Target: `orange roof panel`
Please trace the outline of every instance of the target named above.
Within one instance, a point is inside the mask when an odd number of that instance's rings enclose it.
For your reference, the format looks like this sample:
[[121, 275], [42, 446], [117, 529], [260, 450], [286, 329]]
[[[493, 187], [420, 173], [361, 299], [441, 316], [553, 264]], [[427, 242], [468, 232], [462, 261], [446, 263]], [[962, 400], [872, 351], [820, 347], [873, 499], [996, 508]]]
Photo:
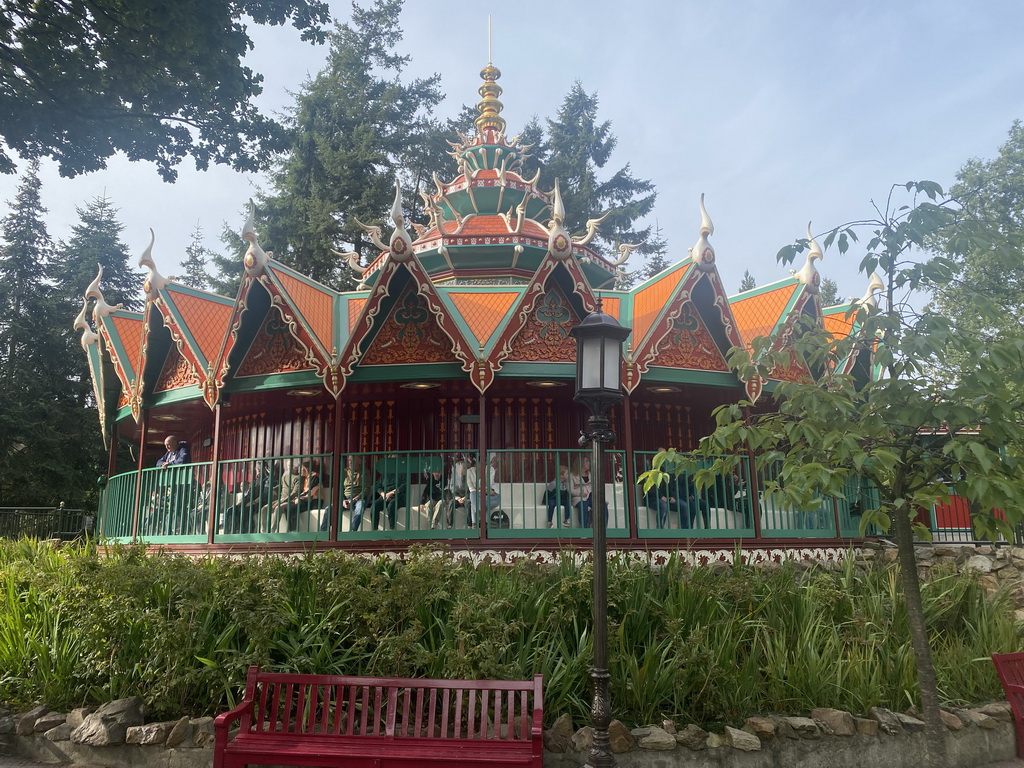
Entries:
[[130, 375], [139, 362], [143, 340], [143, 319], [136, 317], [120, 316], [116, 314], [112, 314], [107, 317], [112, 324], [119, 340], [125, 352], [127, 359], [120, 361], [125, 368], [126, 375]]
[[511, 292], [491, 293], [467, 292], [450, 292], [448, 295], [468, 326], [479, 344], [486, 344], [497, 329], [511, 306], [519, 298], [520, 294]]
[[796, 281], [783, 284], [777, 288], [731, 302], [731, 308], [744, 343], [750, 348], [753, 338], [769, 335], [776, 327], [785, 309], [799, 286]]
[[351, 333], [367, 301], [367, 298], [351, 298], [348, 302], [348, 330]]
[[175, 290], [173, 286], [168, 286], [167, 291], [188, 332], [195, 341], [199, 351], [207, 363], [215, 361], [220, 351], [233, 308], [231, 304], [216, 301], [179, 290]]
[[837, 339], [844, 338], [850, 335], [853, 329], [852, 316], [848, 318], [845, 310], [826, 314], [822, 317], [825, 330], [832, 334]]
[[633, 331], [634, 342], [637, 347], [645, 340], [648, 333], [659, 315], [668, 303], [672, 294], [679, 285], [688, 270], [684, 268], [670, 272], [651, 284], [639, 290], [634, 300]]
[[333, 295], [327, 291], [304, 282], [282, 271], [275, 270], [275, 274], [279, 280], [283, 289], [287, 292], [293, 303], [325, 350], [330, 353], [333, 347]]

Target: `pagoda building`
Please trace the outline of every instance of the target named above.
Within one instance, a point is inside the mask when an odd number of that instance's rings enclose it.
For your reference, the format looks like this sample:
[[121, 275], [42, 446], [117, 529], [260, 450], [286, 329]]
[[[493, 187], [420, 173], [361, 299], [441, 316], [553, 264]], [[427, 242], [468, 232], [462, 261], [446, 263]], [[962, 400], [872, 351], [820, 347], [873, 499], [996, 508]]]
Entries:
[[[770, 334], [783, 346], [798, 317], [810, 317], [840, 336], [854, 331], [848, 305], [822, 309], [813, 237], [804, 267], [779, 281], [729, 298], [723, 288], [711, 239], [715, 229], [701, 199], [694, 213], [695, 244], [686, 257], [639, 285], [624, 288], [621, 272], [634, 246], [622, 245], [613, 258], [592, 246], [603, 217], [596, 211], [582, 234], [568, 231], [559, 185], [544, 191], [521, 170], [529, 148], [506, 135], [496, 66], [485, 66], [475, 134], [453, 143], [454, 176], [421, 193], [429, 221], [424, 225], [407, 221], [398, 185], [388, 227], [363, 225], [379, 254], [365, 267], [357, 254], [338, 254], [359, 282], [356, 290], [337, 292], [275, 260], [257, 239], [252, 212], [241, 233], [247, 244], [241, 286], [233, 299], [194, 289], [159, 274], [150, 244], [143, 255], [145, 308], [135, 313], [107, 304], [102, 295], [102, 271], [88, 288], [76, 323], [91, 370], [103, 437], [110, 450], [109, 475], [100, 512], [100, 533], [113, 540], [141, 539], [184, 550], [291, 549], [310, 546], [381, 550], [439, 538], [460, 547], [502, 551], [585, 544], [590, 530], [570, 487], [587, 473], [577, 439], [588, 414], [573, 402], [576, 349], [570, 330], [599, 309], [633, 330], [623, 349], [623, 403], [610, 414], [617, 441], [608, 452], [608, 531], [610, 546], [731, 549], [738, 540], [753, 548], [842, 548], [858, 531], [847, 500], [832, 500], [814, 513], [774, 508], [760, 499], [752, 466], [689, 499], [685, 476], [675, 490], [681, 497], [660, 510], [658, 496], [639, 492], [635, 479], [659, 448], [692, 449], [712, 429], [714, 408], [746, 398], [768, 408], [774, 382], [807, 375], [799, 357], [766, 380], [741, 381], [725, 362], [729, 350]], [[168, 438], [188, 446], [187, 463], [158, 468]], [[132, 445], [136, 465], [118, 467], [118, 443]], [[474, 500], [451, 506], [469, 476]], [[430, 498], [431, 475], [445, 489], [441, 499]], [[384, 498], [389, 485], [399, 491], [395, 504]], [[559, 497], [563, 481], [570, 500]]]

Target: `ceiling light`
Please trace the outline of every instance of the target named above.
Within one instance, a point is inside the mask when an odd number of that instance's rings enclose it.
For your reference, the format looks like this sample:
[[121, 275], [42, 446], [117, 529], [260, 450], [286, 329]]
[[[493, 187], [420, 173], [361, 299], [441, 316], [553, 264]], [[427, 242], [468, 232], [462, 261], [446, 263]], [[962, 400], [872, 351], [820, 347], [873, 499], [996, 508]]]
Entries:
[[410, 382], [400, 385], [403, 388], [419, 390], [426, 390], [440, 387], [440, 383], [422, 382]]
[[680, 388], [676, 386], [663, 385], [665, 386], [653, 386], [649, 388], [649, 391], [655, 393], [672, 393], [679, 392]]
[[322, 390], [318, 389], [293, 389], [287, 391], [287, 394], [295, 396], [315, 396], [321, 393]]
[[182, 417], [172, 414], [155, 414], [151, 416], [154, 420], [170, 422], [177, 421], [181, 421]]
[[535, 380], [526, 382], [528, 386], [539, 388], [554, 388], [566, 386], [566, 382], [562, 381], [544, 380]]

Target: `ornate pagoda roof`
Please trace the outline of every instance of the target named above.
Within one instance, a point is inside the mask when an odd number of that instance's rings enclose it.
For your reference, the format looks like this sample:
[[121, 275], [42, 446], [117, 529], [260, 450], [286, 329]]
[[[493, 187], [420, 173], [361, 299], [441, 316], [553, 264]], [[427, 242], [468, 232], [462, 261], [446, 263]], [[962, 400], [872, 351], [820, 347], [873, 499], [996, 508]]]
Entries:
[[[139, 420], [141, 408], [193, 399], [212, 408], [230, 392], [316, 387], [338, 398], [351, 381], [468, 380], [482, 394], [499, 378], [550, 376], [569, 380], [574, 376], [575, 346], [567, 332], [602, 303], [603, 310], [633, 329], [624, 354], [623, 386], [631, 393], [646, 382], [690, 383], [760, 392], [763, 382], [739, 382], [725, 362], [730, 347], [749, 345], [755, 336], [775, 333], [784, 345], [785, 330], [800, 313], [820, 317], [815, 243], [802, 270], [778, 282], [729, 298], [724, 291], [710, 239], [715, 230], [701, 197], [697, 240], [686, 257], [634, 288], [616, 289], [616, 275], [634, 246], [625, 246], [613, 262], [590, 247], [603, 216], [592, 218], [583, 237], [568, 233], [560, 189], [542, 190], [521, 172], [529, 147], [505, 135], [495, 66], [484, 67], [476, 135], [450, 143], [457, 173], [449, 182], [435, 177], [433, 190], [421, 193], [430, 219], [426, 226], [407, 226], [397, 185], [387, 240], [378, 226], [363, 225], [380, 254], [367, 268], [359, 265], [358, 254], [338, 254], [362, 279], [357, 291], [336, 292], [272, 258], [259, 244], [251, 212], [241, 235], [248, 244], [240, 288], [234, 299], [190, 288], [158, 273], [150, 244], [139, 262], [149, 270], [143, 287], [147, 304], [142, 313], [126, 312], [103, 302], [99, 275], [89, 289], [77, 320], [104, 415]], [[827, 312], [825, 321], [840, 329], [839, 308]], [[797, 364], [792, 370], [773, 372], [773, 379], [801, 375]]]

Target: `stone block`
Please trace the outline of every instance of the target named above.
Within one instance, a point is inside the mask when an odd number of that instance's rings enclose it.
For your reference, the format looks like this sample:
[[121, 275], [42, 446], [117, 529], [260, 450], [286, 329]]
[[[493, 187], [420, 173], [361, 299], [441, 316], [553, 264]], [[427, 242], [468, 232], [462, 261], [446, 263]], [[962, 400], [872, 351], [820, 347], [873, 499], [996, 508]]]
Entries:
[[725, 738], [721, 735], [716, 733], [709, 733], [707, 739], [706, 746], [709, 748], [717, 748], [726, 746]]
[[831, 731], [833, 735], [848, 737], [853, 735], [857, 732], [852, 714], [848, 712], [832, 708], [816, 708], [810, 713], [813, 719], [826, 725]]
[[755, 716], [746, 719], [744, 725], [744, 730], [748, 731], [762, 741], [770, 741], [775, 739], [776, 733], [776, 724], [767, 718]]
[[818, 726], [813, 719], [804, 717], [785, 717], [781, 718], [790, 725], [800, 738], [813, 740], [820, 739], [822, 734]]
[[551, 729], [543, 731], [542, 735], [544, 748], [549, 752], [561, 754], [566, 752], [571, 748], [572, 744], [571, 740], [556, 733]]
[[879, 724], [877, 720], [866, 718], [855, 717], [854, 720], [855, 727], [858, 734], [874, 737], [878, 735], [879, 729]]
[[921, 720], [913, 716], [907, 714], [896, 712], [895, 715], [904, 729], [909, 732], [921, 732], [925, 730], [926, 724]]
[[687, 724], [675, 737], [677, 743], [692, 750], [703, 750], [707, 748], [708, 733], [697, 725], [693, 724]]
[[948, 730], [955, 731], [959, 731], [963, 729], [964, 725], [960, 718], [951, 712], [945, 710], [941, 710], [940, 715], [945, 726]]
[[724, 730], [724, 737], [727, 744], [732, 747], [744, 751], [756, 751], [761, 749], [761, 741], [754, 735], [746, 731], [726, 726]]
[[1004, 701], [1000, 702], [994, 702], [977, 707], [973, 710], [1002, 722], [1013, 722], [1013, 717], [1012, 708], [1009, 702]]
[[14, 718], [9, 715], [0, 717], [0, 735], [5, 735], [14, 733], [16, 726]]
[[188, 717], [183, 717], [172, 724], [172, 727], [164, 743], [169, 748], [177, 747], [185, 743], [190, 740], [192, 727]]
[[611, 751], [616, 754], [620, 754], [628, 751], [636, 744], [636, 740], [632, 735], [629, 730], [621, 721], [614, 719], [610, 723], [608, 728]]
[[39, 718], [49, 711], [45, 705], [40, 705], [24, 713], [15, 716], [15, 731], [18, 736], [30, 736], [34, 731], [35, 724]]
[[74, 709], [68, 714], [67, 723], [74, 729], [82, 725], [86, 717], [94, 711], [90, 708], [83, 707]]
[[46, 739], [52, 742], [68, 741], [73, 729], [67, 721], [48, 730], [43, 734]]
[[192, 734], [192, 744], [196, 747], [204, 747], [209, 744], [213, 744], [215, 736], [214, 725], [214, 718], [210, 717], [193, 718], [190, 722]]
[[135, 726], [131, 726], [127, 727], [126, 732], [125, 742], [129, 744], [151, 745], [164, 744], [176, 722], [158, 722]]
[[903, 727], [899, 720], [893, 712], [887, 709], [879, 707], [872, 707], [868, 713], [868, 717], [878, 722], [880, 730], [884, 733], [893, 735], [903, 732]]
[[48, 712], [35, 721], [34, 732], [45, 732], [65, 723], [67, 719], [66, 714], [52, 712]]
[[575, 729], [574, 730], [571, 717], [568, 713], [564, 713], [557, 718], [552, 725], [550, 731], [557, 735], [567, 739], [571, 739]]
[[676, 746], [676, 740], [674, 735], [670, 734], [660, 727], [653, 727], [649, 729], [650, 733], [637, 741], [637, 745], [642, 749], [661, 751], [675, 750]]
[[677, 733], [677, 730], [674, 722], [668, 719], [663, 719], [660, 727], [668, 733], [674, 735]]
[[575, 750], [581, 752], [589, 752], [593, 743], [594, 732], [592, 726], [584, 726], [576, 731], [571, 738], [572, 745]]

